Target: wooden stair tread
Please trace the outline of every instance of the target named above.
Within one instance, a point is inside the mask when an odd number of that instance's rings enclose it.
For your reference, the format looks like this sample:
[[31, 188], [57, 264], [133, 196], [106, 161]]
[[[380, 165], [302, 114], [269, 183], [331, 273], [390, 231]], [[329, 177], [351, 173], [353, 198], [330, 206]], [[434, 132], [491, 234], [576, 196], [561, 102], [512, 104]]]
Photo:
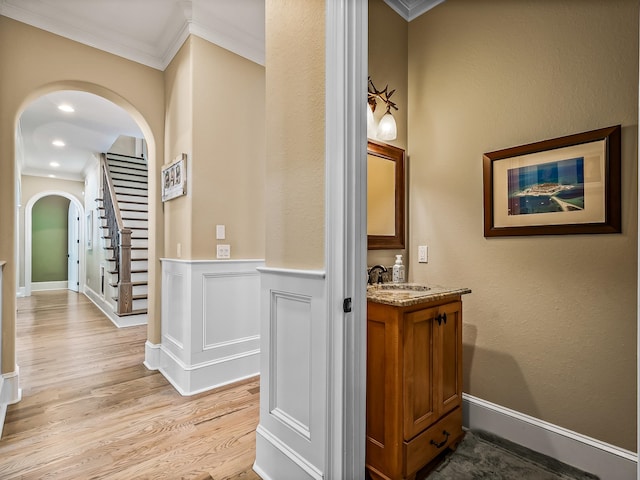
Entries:
[[[148, 270], [133, 270], [132, 268], [131, 272], [132, 274], [137, 273], [148, 273]], [[109, 270], [108, 273], [111, 274], [117, 274], [120, 272], [117, 270]]]
[[[148, 250], [148, 247], [135, 247], [133, 246], [132, 245], [131, 250]], [[112, 246], [107, 246], [109, 247], [104, 247], [105, 250], [113, 250], [116, 248]]]
[[[146, 281], [137, 281], [135, 282], [131, 282], [132, 286], [141, 286], [148, 285], [148, 282]], [[119, 285], [116, 283], [109, 283], [109, 285], [113, 287], [117, 287]]]
[[[147, 294], [141, 294], [139, 295], [132, 295], [132, 300], [141, 300], [146, 299], [148, 298]], [[111, 298], [116, 301], [119, 301], [119, 297], [117, 296], [115, 296]]]
[[135, 315], [144, 314], [148, 313], [147, 309], [138, 309], [136, 310], [131, 311], [133, 312], [123, 313], [119, 313], [115, 312], [117, 316], [121, 316], [120, 317]]

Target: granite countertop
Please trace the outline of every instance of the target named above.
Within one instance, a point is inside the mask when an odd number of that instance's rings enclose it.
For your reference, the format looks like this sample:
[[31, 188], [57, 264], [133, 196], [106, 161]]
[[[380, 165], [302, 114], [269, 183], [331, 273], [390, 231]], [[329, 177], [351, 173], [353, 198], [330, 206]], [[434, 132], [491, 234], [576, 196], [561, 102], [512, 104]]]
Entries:
[[386, 284], [376, 284], [367, 286], [367, 300], [372, 302], [401, 307], [436, 301], [465, 294], [471, 293], [471, 290], [467, 288], [452, 288], [433, 285], [433, 287], [415, 283], [406, 283], [398, 284], [388, 283]]

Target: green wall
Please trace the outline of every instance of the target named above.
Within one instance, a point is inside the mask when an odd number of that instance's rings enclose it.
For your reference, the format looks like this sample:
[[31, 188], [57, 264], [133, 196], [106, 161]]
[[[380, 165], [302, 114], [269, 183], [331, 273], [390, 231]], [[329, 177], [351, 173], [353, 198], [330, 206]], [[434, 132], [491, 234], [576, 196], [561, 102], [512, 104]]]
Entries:
[[39, 200], [34, 204], [32, 212], [32, 282], [67, 281], [67, 250], [68, 210], [70, 201], [66, 198], [59, 196], [48, 196]]

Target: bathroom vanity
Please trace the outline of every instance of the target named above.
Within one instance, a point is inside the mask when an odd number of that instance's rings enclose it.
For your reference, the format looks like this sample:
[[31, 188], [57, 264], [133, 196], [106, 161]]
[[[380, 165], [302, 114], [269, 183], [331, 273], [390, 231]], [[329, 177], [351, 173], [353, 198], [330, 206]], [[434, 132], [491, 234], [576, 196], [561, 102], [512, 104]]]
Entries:
[[462, 295], [472, 292], [468, 289], [453, 289], [412, 284], [382, 284], [367, 286], [367, 412], [366, 466], [372, 480], [414, 479], [417, 472], [441, 453], [456, 446], [462, 437]]

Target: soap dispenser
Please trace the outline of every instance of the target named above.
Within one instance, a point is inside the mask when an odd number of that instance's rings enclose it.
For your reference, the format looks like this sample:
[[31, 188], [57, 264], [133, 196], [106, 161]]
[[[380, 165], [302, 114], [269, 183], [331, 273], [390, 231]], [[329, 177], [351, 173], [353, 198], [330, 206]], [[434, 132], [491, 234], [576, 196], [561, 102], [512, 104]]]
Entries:
[[402, 261], [402, 255], [396, 255], [396, 260], [392, 270], [392, 279], [393, 283], [405, 283], [405, 267]]

